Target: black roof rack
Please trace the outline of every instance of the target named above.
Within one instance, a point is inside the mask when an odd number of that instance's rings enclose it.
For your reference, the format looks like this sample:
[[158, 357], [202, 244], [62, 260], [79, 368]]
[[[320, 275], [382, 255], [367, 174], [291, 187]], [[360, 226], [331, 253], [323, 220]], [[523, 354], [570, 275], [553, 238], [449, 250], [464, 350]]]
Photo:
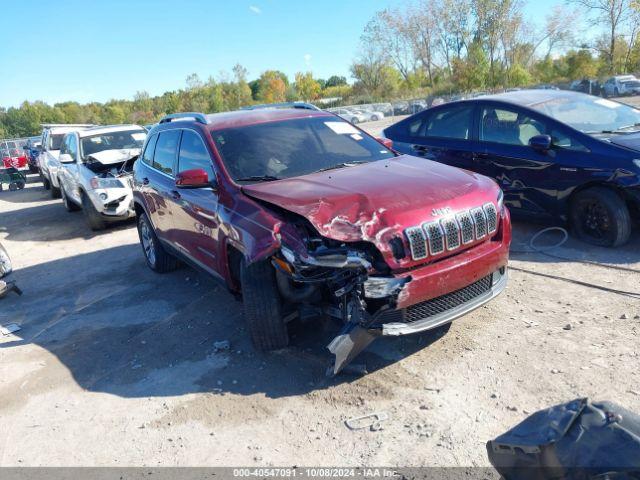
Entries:
[[287, 108], [302, 109], [315, 110], [317, 111], [321, 109], [312, 104], [304, 102], [283, 102], [281, 103], [262, 104], [256, 105], [250, 105], [241, 108], [244, 110], [271, 109], [282, 109]]
[[175, 120], [189, 119], [193, 119], [197, 122], [203, 124], [208, 124], [209, 122], [206, 115], [202, 113], [192, 112], [181, 112], [167, 115], [162, 118], [159, 122], [161, 124], [165, 123], [169, 123]]

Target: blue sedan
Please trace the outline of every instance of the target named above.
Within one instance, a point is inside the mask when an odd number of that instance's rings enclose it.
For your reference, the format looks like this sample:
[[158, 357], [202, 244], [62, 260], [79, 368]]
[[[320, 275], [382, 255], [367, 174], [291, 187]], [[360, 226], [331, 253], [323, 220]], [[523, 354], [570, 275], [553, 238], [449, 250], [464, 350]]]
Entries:
[[574, 92], [547, 90], [522, 90], [444, 104], [408, 117], [384, 130], [385, 137], [391, 139], [397, 151], [474, 171], [494, 178], [504, 191], [505, 202], [516, 216], [554, 218], [567, 222], [578, 237], [593, 244], [604, 246], [618, 246], [627, 242], [631, 234], [632, 219], [640, 217], [640, 110], [614, 101]]

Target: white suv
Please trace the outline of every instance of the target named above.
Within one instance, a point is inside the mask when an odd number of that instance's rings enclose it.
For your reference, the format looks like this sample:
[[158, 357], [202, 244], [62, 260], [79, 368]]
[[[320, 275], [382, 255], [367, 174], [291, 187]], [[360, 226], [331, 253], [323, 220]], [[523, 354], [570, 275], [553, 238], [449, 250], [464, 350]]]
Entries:
[[57, 173], [60, 166], [58, 159], [61, 144], [64, 136], [69, 132], [86, 128], [92, 125], [78, 124], [42, 124], [43, 128], [41, 146], [41, 151], [37, 160], [38, 167], [45, 190], [51, 190], [51, 196], [58, 199], [60, 195], [59, 184], [57, 180]]
[[604, 93], [607, 97], [613, 96], [634, 95], [640, 93], [640, 82], [634, 75], [620, 75], [609, 78], [605, 83], [603, 87]]
[[131, 172], [148, 132], [137, 124], [95, 127], [71, 132], [65, 135], [60, 151], [59, 160], [62, 166], [58, 171], [58, 178], [62, 200], [67, 210], [72, 211], [82, 208], [89, 227], [93, 230], [103, 229], [108, 221], [123, 220], [135, 216], [131, 184]]

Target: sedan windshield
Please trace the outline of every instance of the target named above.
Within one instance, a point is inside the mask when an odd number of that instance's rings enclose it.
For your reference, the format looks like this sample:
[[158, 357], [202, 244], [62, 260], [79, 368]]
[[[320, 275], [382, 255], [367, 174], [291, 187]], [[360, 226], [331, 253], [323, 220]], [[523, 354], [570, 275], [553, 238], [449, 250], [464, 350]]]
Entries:
[[334, 168], [345, 168], [362, 163], [366, 163], [393, 157], [393, 153], [374, 139], [349, 124], [335, 117], [323, 116], [265, 123], [211, 132], [213, 139], [227, 169], [232, 178], [237, 181], [250, 183], [288, 178]]
[[542, 112], [557, 120], [585, 133], [625, 133], [640, 130], [640, 110], [628, 106], [614, 101], [590, 96], [566, 96], [552, 99], [532, 106], [533, 108]]
[[146, 137], [146, 131], [142, 130], [131, 130], [127, 131], [120, 131], [98, 134], [82, 138], [81, 145], [82, 158], [86, 158], [90, 155], [107, 150], [137, 149], [141, 148]]

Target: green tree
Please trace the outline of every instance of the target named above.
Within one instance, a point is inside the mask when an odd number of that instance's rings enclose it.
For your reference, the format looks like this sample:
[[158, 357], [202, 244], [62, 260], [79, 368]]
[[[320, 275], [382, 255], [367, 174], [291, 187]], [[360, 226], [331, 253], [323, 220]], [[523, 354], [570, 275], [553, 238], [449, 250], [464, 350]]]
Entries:
[[295, 87], [298, 97], [305, 101], [310, 101], [318, 98], [321, 90], [321, 86], [313, 77], [311, 72], [302, 73], [302, 72], [295, 73]]

